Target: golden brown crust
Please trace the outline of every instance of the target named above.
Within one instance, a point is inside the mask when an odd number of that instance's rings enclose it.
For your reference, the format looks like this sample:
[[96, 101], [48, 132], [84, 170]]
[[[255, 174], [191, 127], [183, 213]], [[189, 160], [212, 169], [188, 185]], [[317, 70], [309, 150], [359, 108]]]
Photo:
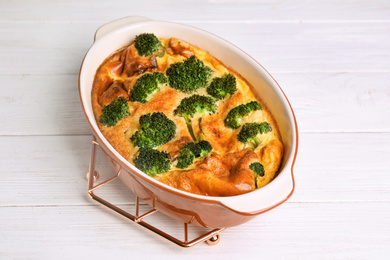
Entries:
[[[203, 116], [199, 128], [198, 124], [193, 124], [195, 135], [199, 135], [201, 127], [205, 138], [214, 147], [211, 155], [199, 159], [187, 169], [183, 170], [175, 167], [175, 160], [183, 146], [191, 140], [186, 124], [183, 118], [174, 115], [173, 111], [187, 95], [166, 85], [161, 86], [160, 90], [149, 98], [148, 102], [144, 104], [129, 101], [129, 111], [131, 115], [121, 120], [113, 128], [98, 124], [101, 132], [118, 152], [132, 164], [138, 150], [129, 139], [139, 127], [139, 119], [142, 115], [153, 112], [162, 112], [176, 124], [177, 129], [175, 138], [157, 149], [169, 152], [173, 162], [172, 168], [168, 173], [157, 175], [156, 179], [175, 188], [197, 194], [216, 196], [230, 196], [246, 193], [255, 189], [255, 176], [248, 166], [255, 161], [263, 164], [265, 171], [264, 177], [258, 176], [256, 181], [259, 188], [269, 183], [277, 174], [283, 155], [283, 146], [275, 120], [261, 101], [254, 93], [251, 85], [237, 73], [203, 50], [196, 47], [187, 42], [174, 38], [170, 39], [160, 39], [166, 50], [164, 57], [140, 57], [133, 44], [120, 49], [107, 58], [98, 69], [96, 73], [91, 94], [93, 110], [96, 118], [99, 119], [103, 107], [119, 96], [129, 99], [130, 91], [139, 77], [145, 73], [156, 71], [165, 72], [169, 65], [195, 55], [214, 71], [212, 77], [219, 77], [227, 73], [231, 73], [237, 77], [237, 90], [233, 95], [217, 102], [218, 111], [211, 115]], [[231, 109], [241, 104], [247, 103], [254, 100], [262, 104], [263, 109], [251, 113], [242, 119], [241, 126], [247, 122], [261, 122], [266, 121], [272, 125], [272, 132], [262, 135], [262, 142], [254, 151], [249, 149], [236, 138], [240, 129], [231, 129], [224, 126], [224, 120]], [[202, 88], [195, 94], [207, 95], [206, 89]], [[198, 116], [191, 121], [198, 122]]]

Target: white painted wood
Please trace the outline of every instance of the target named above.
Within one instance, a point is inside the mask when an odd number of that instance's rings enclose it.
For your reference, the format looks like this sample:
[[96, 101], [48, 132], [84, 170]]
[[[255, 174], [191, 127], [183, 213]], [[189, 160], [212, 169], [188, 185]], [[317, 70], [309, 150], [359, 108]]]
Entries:
[[319, 0], [315, 1], [295, 0], [278, 0], [274, 1], [254, 0], [243, 0], [238, 3], [236, 0], [205, 0], [189, 1], [161, 0], [127, 1], [116, 0], [108, 1], [91, 1], [65, 0], [40, 0], [39, 2], [24, 0], [20, 1], [5, 1], [1, 3], [2, 16], [0, 21], [29, 22], [43, 21], [56, 22], [87, 22], [92, 21], [105, 22], [129, 15], [137, 15], [146, 16], [157, 19], [167, 19], [177, 21], [196, 21], [235, 22], [260, 21], [273, 23], [283, 21], [291, 22], [312, 21], [324, 22], [365, 20], [372, 21], [390, 21], [390, 15], [388, 11], [390, 5], [387, 0], [372, 0], [368, 1], [356, 0]]
[[0, 89], [3, 94], [0, 96], [0, 107], [2, 111], [0, 115], [0, 120], [4, 123], [0, 127], [0, 134], [5, 135], [51, 135], [90, 134], [91, 132], [82, 110], [78, 90], [78, 77], [75, 75], [0, 75], [1, 82]]
[[352, 73], [274, 73], [275, 78], [282, 88], [289, 99], [294, 109], [298, 122], [300, 132], [389, 132], [390, 128], [390, 73], [381, 73], [356, 72]]
[[[0, 259], [149, 259], [155, 258], [172, 259], [339, 259], [390, 259], [390, 253], [390, 104], [390, 1], [335, 0], [303, 1], [273, 0], [269, 1], [199, 0], [104, 1], [52, 0], [29, 1], [0, 1]], [[92, 42], [95, 31], [101, 24], [129, 15], [139, 15], [161, 20], [180, 22], [212, 32], [238, 46], [259, 61], [277, 80], [288, 97], [296, 114], [300, 131], [299, 150], [295, 168], [296, 191], [288, 202], [240, 226], [229, 229], [221, 234], [221, 243], [214, 247], [203, 244], [187, 250], [181, 249], [118, 216], [98, 205], [87, 197], [85, 175], [88, 169], [91, 141], [90, 131], [80, 107], [77, 86], [78, 71], [84, 55]], [[99, 191], [99, 195], [128, 210], [134, 210], [134, 196], [118, 181]], [[182, 236], [182, 224], [160, 214], [147, 219], [172, 235]], [[102, 180], [113, 174], [99, 152], [98, 167]], [[191, 228], [195, 236], [203, 230]], [[141, 209], [145, 212], [149, 208], [142, 202]]]
[[[276, 209], [261, 215], [247, 223], [227, 230], [221, 233], [221, 242], [213, 248], [204, 243], [189, 249], [182, 249], [154, 235], [119, 216], [113, 214], [100, 206], [36, 207], [22, 207], [0, 208], [0, 234], [2, 238], [0, 257], [44, 259], [67, 259], [71, 258], [84, 259], [125, 259], [138, 257], [164, 259], [218, 259], [223, 258], [232, 259], [240, 257], [247, 259], [256, 259], [260, 256], [269, 259], [387, 259], [390, 255], [388, 247], [389, 241], [389, 230], [390, 204], [378, 202], [358, 203], [287, 203]], [[181, 224], [164, 217], [160, 216], [150, 222], [160, 225], [161, 229], [181, 238], [183, 230]], [[196, 229], [193, 235], [200, 234], [202, 230]]]
[[[246, 24], [238, 23], [221, 23], [189, 22], [188, 24], [214, 33], [238, 46], [259, 62], [272, 73], [283, 72], [328, 72], [390, 72], [390, 62], [390, 30], [390, 22], [370, 23], [361, 22], [353, 23], [345, 22], [335, 23], [277, 23], [273, 24], [251, 23]], [[81, 62], [86, 52], [92, 43], [94, 33], [101, 23], [11, 23], [0, 23], [0, 34], [4, 36], [0, 38], [0, 74], [78, 74]]]

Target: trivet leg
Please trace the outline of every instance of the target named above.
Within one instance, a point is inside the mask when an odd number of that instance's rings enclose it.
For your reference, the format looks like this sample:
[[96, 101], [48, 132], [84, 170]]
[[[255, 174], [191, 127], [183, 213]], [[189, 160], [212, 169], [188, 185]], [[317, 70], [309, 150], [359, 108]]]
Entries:
[[[96, 149], [99, 145], [94, 138], [92, 142], [91, 154], [89, 171], [87, 175], [88, 183], [88, 195], [94, 200], [102, 205], [126, 218], [132, 222], [139, 225], [179, 246], [187, 248], [198, 244], [205, 241], [210, 245], [216, 245], [219, 241], [219, 233], [227, 228], [214, 229], [188, 242], [188, 226], [186, 222], [184, 228], [185, 233], [185, 237], [184, 242], [168, 234], [144, 221], [145, 218], [158, 211], [155, 207], [155, 200], [153, 206], [153, 210], [146, 213], [141, 216], [138, 216], [139, 212], [138, 208], [139, 204], [138, 195], [136, 198], [136, 214], [135, 216], [98, 196], [93, 192], [96, 190], [118, 178], [122, 171], [122, 168], [120, 168], [116, 175], [107, 180], [103, 181], [95, 186], [94, 183], [98, 177], [98, 173], [95, 169], [95, 163]], [[93, 173], [93, 178], [91, 178], [89, 173]]]
[[[100, 177], [99, 172], [95, 170], [93, 176], [93, 182], [96, 182], [99, 178]], [[89, 177], [90, 175], [88, 171], [86, 174], [86, 179], [89, 180]]]
[[218, 234], [214, 236], [207, 240], [206, 239], [207, 244], [211, 245], [215, 245], [219, 243], [220, 239], [220, 235]]

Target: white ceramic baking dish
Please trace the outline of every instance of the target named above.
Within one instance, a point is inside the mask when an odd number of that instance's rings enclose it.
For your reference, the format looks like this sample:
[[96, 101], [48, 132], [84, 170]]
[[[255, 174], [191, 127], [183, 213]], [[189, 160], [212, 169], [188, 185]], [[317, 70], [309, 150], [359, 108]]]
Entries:
[[[208, 32], [182, 24], [152, 20], [142, 17], [126, 17], [104, 25], [97, 30], [94, 43], [88, 51], [81, 66], [79, 77], [79, 93], [83, 109], [94, 136], [115, 170], [122, 169], [121, 180], [139, 197], [161, 212], [186, 223], [190, 223], [206, 227], [218, 228], [236, 226], [249, 220], [257, 215], [273, 208], [283, 203], [292, 195], [294, 188], [293, 166], [297, 154], [298, 132], [296, 120], [291, 105], [281, 88], [269, 73], [257, 62], [242, 50], [228, 42]], [[135, 36], [144, 32], [153, 33], [159, 37], [166, 38], [175, 37], [186, 41], [205, 50], [228, 66], [232, 68], [244, 77], [254, 88], [273, 115], [276, 120], [280, 130], [285, 150], [279, 174], [273, 181], [261, 189], [242, 195], [226, 197], [214, 197], [197, 195], [181, 191], [161, 183], [143, 173], [123, 158], [110, 144], [101, 133], [95, 120], [91, 103], [91, 90], [94, 77], [97, 69], [107, 56], [131, 42]]]

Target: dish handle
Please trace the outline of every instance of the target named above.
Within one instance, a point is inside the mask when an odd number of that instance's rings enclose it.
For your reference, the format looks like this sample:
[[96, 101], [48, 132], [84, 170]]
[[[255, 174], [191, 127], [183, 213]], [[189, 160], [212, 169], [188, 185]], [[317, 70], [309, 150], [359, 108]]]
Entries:
[[150, 21], [150, 19], [145, 17], [139, 16], [130, 16], [122, 18], [121, 18], [107, 23], [98, 28], [96, 32], [95, 31], [94, 41], [95, 41], [99, 39], [108, 33], [112, 31], [125, 25], [133, 24], [141, 22]]
[[291, 168], [291, 172], [287, 171], [275, 180], [259, 190], [262, 194], [260, 200], [256, 191], [251, 192], [250, 194], [246, 194], [246, 200], [244, 204], [238, 197], [230, 197], [230, 199], [222, 202], [225, 207], [240, 214], [245, 215], [257, 215], [263, 213], [272, 209], [280, 205], [289, 199], [292, 195], [295, 189], [295, 182], [293, 174], [293, 164], [288, 167]]

